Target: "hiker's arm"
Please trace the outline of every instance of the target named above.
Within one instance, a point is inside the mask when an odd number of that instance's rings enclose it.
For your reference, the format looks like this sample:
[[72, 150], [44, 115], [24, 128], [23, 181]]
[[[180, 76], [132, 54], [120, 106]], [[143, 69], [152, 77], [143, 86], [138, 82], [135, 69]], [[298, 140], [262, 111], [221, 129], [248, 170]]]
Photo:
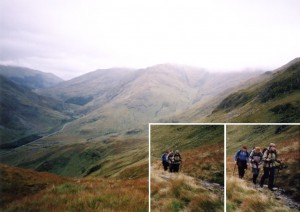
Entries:
[[268, 153], [267, 155], [268, 150], [264, 152], [262, 159], [264, 161], [269, 161], [268, 157], [267, 159]]
[[262, 157], [264, 156], [261, 156], [259, 161], [258, 163], [260, 166], [263, 162]]
[[278, 158], [278, 151], [276, 149], [276, 153], [275, 156], [276, 154], [275, 161], [279, 163], [283, 162], [279, 159]]
[[254, 161], [253, 160], [253, 150], [250, 154], [249, 159], [250, 162]]
[[237, 153], [236, 151], [234, 158], [235, 163], [237, 160], [238, 151]]

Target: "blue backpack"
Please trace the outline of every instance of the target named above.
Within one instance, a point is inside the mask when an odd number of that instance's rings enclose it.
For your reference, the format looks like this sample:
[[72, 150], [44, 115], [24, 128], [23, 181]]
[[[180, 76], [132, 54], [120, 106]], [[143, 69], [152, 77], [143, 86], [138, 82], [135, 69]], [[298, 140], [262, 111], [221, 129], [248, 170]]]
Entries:
[[168, 160], [168, 154], [166, 153], [164, 153], [161, 158], [161, 160], [167, 162]]

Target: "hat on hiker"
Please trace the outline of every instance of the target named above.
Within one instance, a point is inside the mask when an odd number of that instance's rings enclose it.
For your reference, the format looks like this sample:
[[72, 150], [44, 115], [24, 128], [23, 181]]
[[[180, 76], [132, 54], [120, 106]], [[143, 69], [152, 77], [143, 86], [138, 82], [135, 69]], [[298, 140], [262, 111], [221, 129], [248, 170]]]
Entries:
[[275, 144], [274, 143], [270, 143], [269, 147], [270, 146], [271, 147], [275, 147]]
[[179, 153], [179, 150], [176, 150], [175, 153]]

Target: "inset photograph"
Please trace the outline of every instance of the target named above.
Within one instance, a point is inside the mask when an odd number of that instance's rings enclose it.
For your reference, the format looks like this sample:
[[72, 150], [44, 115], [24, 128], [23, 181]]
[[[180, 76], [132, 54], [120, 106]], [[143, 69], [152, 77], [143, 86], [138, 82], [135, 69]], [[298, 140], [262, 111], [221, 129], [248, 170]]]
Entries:
[[227, 133], [226, 147], [227, 151], [226, 172], [226, 207], [228, 212], [233, 211], [298, 211], [300, 208], [300, 184], [299, 180], [300, 172], [300, 125], [239, 125], [227, 125], [226, 131]]
[[151, 211], [224, 211], [224, 125], [150, 125], [151, 137], [150, 136], [151, 160], [150, 178], [151, 188]]

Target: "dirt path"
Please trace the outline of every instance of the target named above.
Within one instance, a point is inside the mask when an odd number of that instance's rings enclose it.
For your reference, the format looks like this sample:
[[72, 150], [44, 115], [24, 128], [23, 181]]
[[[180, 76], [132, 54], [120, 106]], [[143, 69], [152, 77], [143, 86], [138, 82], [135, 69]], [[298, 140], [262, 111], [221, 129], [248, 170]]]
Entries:
[[151, 181], [154, 180], [157, 182], [164, 182], [169, 181], [175, 179], [183, 180], [189, 185], [194, 188], [204, 188], [209, 191], [219, 195], [223, 196], [224, 191], [224, 187], [219, 184], [215, 183], [211, 183], [207, 181], [199, 180], [201, 179], [196, 179], [182, 172], [176, 173], [171, 173], [167, 171], [164, 171], [160, 161], [153, 163], [151, 167]]
[[263, 188], [258, 187], [260, 186], [252, 186], [258, 191], [267, 195], [271, 195], [272, 196], [276, 199], [283, 202], [284, 204], [290, 208], [295, 209], [296, 209], [300, 210], [300, 204], [296, 202], [284, 194], [284, 189], [280, 188], [275, 188], [276, 190], [272, 192], [267, 188], [267, 184], [266, 186], [265, 184]]

